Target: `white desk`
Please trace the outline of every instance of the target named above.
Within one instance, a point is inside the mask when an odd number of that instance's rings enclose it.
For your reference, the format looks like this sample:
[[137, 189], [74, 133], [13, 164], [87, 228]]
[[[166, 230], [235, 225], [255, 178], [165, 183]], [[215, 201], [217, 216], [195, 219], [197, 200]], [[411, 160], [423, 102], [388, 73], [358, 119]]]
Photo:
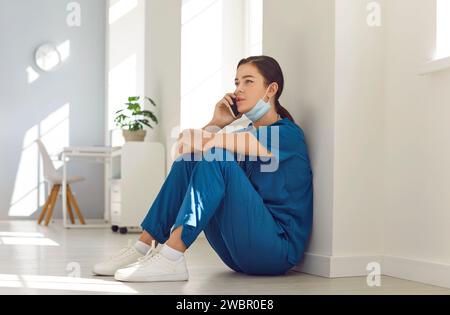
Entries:
[[63, 223], [64, 228], [109, 228], [112, 226], [108, 224], [109, 220], [109, 210], [105, 202], [104, 216], [105, 224], [89, 224], [81, 225], [69, 224], [67, 221], [67, 203], [64, 201], [67, 200], [67, 160], [73, 158], [94, 158], [98, 161], [105, 163], [110, 163], [111, 153], [114, 151], [121, 148], [104, 147], [100, 146], [94, 146], [92, 147], [70, 147], [64, 148], [63, 152], [61, 152], [60, 156], [63, 163], [62, 195]]

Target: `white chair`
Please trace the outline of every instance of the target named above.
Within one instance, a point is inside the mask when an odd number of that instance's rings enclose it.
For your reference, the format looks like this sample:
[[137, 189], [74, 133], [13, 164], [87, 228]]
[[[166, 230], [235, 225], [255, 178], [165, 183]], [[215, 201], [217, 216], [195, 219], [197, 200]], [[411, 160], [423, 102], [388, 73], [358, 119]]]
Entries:
[[[38, 220], [38, 224], [41, 224], [45, 216], [45, 225], [47, 227], [52, 217], [54, 208], [61, 190], [62, 182], [62, 175], [57, 172], [49, 155], [44, 145], [40, 139], [36, 140], [38, 145], [40, 154], [43, 160], [43, 164], [44, 178], [51, 188], [51, 192], [48, 197], [44, 205]], [[78, 203], [72, 192], [70, 184], [71, 184], [85, 180], [85, 178], [80, 176], [67, 177], [67, 209], [72, 224], [75, 224], [75, 219], [71, 208], [72, 204], [81, 224], [85, 225], [85, 221], [79, 208]]]

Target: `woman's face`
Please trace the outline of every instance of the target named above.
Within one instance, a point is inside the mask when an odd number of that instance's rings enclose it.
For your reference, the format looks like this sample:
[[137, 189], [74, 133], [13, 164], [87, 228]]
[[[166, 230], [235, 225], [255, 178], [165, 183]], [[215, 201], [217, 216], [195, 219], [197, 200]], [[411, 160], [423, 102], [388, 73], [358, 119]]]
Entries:
[[[264, 97], [269, 87], [265, 86], [264, 78], [259, 72], [255, 65], [249, 64], [243, 64], [238, 68], [235, 83], [236, 88], [235, 93], [237, 97], [238, 112], [246, 114], [248, 112], [255, 106], [258, 101]], [[269, 91], [265, 100], [268, 101], [268, 97], [270, 97]]]

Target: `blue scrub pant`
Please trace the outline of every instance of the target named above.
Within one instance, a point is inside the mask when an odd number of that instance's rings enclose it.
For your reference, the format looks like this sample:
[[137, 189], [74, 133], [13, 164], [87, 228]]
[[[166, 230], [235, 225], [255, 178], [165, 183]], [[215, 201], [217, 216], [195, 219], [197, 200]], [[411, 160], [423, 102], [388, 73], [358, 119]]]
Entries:
[[288, 242], [282, 228], [276, 221], [236, 160], [236, 155], [229, 151], [218, 148], [213, 148], [202, 155], [197, 153], [185, 154], [175, 161], [172, 166], [169, 174], [141, 226], [146, 231], [159, 243], [165, 243], [170, 236], [171, 231], [183, 226], [181, 238], [187, 248], [189, 247], [203, 230], [207, 240], [225, 264], [235, 271], [253, 275], [278, 275], [286, 273], [293, 266], [288, 261]]

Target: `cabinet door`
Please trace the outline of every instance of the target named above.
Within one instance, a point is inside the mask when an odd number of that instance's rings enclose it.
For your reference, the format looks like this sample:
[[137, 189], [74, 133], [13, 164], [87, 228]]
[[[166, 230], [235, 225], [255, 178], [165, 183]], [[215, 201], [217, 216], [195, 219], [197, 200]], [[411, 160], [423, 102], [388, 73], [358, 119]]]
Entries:
[[115, 184], [111, 185], [111, 202], [114, 203], [120, 203], [122, 200], [121, 188], [120, 184]]
[[111, 204], [111, 220], [113, 225], [120, 225], [121, 223], [121, 203], [114, 202], [112, 203]]
[[164, 183], [166, 167], [165, 160], [165, 151], [164, 146], [159, 143], [133, 142], [129, 142], [122, 148], [122, 175], [121, 182], [122, 224], [125, 226], [139, 227], [149, 210]]

